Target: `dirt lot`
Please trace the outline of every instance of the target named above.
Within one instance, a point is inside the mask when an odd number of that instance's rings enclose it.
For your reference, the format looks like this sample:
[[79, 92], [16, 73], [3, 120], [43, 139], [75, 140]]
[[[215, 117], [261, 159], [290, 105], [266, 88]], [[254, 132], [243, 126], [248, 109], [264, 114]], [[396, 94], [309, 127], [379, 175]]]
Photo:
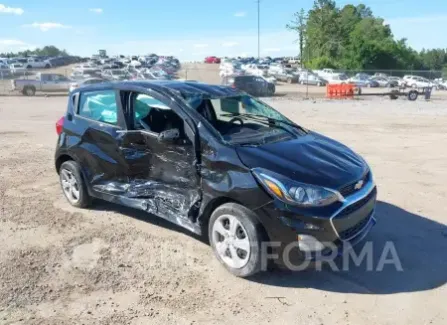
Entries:
[[447, 210], [446, 206], [447, 160], [447, 109], [442, 102], [371, 100], [342, 102], [291, 100], [285, 97], [271, 100], [273, 105], [294, 120], [305, 126], [342, 141], [364, 156], [372, 167], [380, 191], [377, 211], [378, 223], [368, 237], [378, 253], [388, 240], [395, 245], [403, 269], [401, 273], [392, 265], [386, 265], [382, 272], [366, 271], [366, 264], [341, 272], [308, 270], [304, 272], [272, 271], [248, 280], [234, 278], [217, 263], [209, 247], [200, 240], [165, 222], [137, 211], [99, 202], [90, 211], [71, 208], [62, 195], [53, 164], [53, 158], [56, 136], [54, 124], [65, 111], [66, 99], [61, 97], [51, 98], [0, 97], [0, 237], [4, 243], [0, 252], [0, 324], [292, 324], [385, 324], [394, 325], [447, 324]]

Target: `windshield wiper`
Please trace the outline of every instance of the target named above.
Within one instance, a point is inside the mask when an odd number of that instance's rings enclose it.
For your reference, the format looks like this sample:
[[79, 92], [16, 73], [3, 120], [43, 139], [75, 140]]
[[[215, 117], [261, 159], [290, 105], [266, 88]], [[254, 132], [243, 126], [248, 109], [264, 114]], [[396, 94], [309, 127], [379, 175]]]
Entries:
[[262, 122], [266, 119], [270, 122], [274, 122], [275, 125], [289, 132], [289, 130], [279, 126], [278, 123], [280, 123], [299, 129], [307, 135], [308, 131], [302, 127], [293, 123], [290, 122], [277, 119], [263, 115], [254, 114], [246, 113], [226, 113], [228, 114], [223, 114], [220, 116], [225, 116], [244, 117], [248, 118]]

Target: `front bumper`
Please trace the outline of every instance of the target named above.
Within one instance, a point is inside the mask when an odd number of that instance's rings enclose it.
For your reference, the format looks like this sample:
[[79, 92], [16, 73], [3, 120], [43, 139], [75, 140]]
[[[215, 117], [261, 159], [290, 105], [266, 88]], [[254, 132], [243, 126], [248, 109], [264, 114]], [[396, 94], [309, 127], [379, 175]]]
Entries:
[[[278, 264], [286, 265], [288, 262], [294, 264], [307, 260], [314, 261], [332, 259], [345, 253], [363, 240], [376, 223], [375, 210], [377, 191], [374, 181], [370, 178], [361, 189], [346, 197], [344, 201], [333, 207], [314, 209], [299, 209], [274, 201], [256, 211], [262, 222], [269, 236], [271, 248], [269, 252], [272, 259]], [[299, 249], [298, 235], [308, 235], [313, 237], [325, 246], [324, 250], [313, 252], [305, 252]]]

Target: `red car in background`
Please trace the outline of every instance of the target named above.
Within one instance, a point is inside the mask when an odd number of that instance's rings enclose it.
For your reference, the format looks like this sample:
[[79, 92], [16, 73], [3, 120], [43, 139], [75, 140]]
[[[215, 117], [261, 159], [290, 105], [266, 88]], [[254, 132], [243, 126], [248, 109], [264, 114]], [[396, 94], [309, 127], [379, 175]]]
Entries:
[[208, 56], [210, 57], [206, 57], [204, 61], [205, 63], [218, 64], [221, 62], [221, 59], [215, 56]]

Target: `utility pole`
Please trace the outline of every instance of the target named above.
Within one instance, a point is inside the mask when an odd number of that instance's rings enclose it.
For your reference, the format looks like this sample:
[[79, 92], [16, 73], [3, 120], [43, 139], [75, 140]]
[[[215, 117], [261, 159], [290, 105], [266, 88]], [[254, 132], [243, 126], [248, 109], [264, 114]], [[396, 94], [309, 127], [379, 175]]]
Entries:
[[257, 4], [258, 21], [258, 61], [260, 58], [260, 0], [256, 0]]

